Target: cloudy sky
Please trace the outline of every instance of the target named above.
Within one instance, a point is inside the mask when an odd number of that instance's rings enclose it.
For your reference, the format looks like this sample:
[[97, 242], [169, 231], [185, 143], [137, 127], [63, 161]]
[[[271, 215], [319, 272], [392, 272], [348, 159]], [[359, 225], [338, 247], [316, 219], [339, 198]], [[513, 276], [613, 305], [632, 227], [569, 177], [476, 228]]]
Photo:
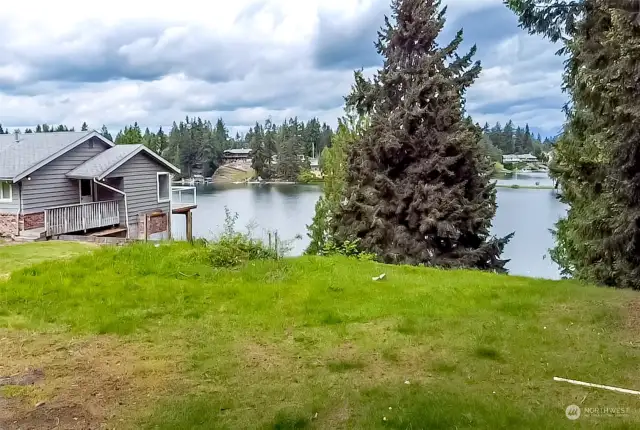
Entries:
[[[110, 0], [107, 7], [70, 0], [22, 0], [3, 3], [0, 12], [0, 39], [4, 42], [0, 62], [0, 122], [6, 127], [23, 127], [45, 122], [79, 127], [84, 120], [94, 129], [106, 123], [112, 132], [133, 121], [154, 129], [190, 115], [213, 119], [221, 116], [233, 131], [243, 131], [246, 126], [270, 117], [276, 122], [293, 115], [305, 119], [315, 116], [334, 125], [342, 112], [343, 97], [349, 90], [354, 69], [374, 70], [381, 62], [372, 44], [387, 12], [389, 0], [170, 0]], [[466, 47], [476, 43], [484, 72], [468, 95], [468, 107], [476, 121], [529, 123], [544, 135], [556, 135], [563, 118], [560, 110], [565, 98], [560, 89], [562, 60], [554, 55], [554, 46], [519, 29], [512, 13], [498, 0], [444, 0], [448, 7], [445, 39], [463, 27]]]

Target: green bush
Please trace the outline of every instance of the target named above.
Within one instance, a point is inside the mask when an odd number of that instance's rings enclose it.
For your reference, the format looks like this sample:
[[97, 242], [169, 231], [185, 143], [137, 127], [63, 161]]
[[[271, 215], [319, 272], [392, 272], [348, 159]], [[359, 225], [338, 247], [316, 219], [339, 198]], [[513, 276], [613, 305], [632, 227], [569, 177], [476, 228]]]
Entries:
[[278, 255], [275, 249], [270, 249], [260, 240], [250, 238], [249, 236], [241, 233], [236, 233], [232, 235], [224, 235], [213, 241], [208, 244], [211, 262], [214, 267], [231, 267], [243, 264], [250, 260], [265, 259], [277, 259]]
[[359, 238], [354, 240], [347, 240], [340, 244], [338, 244], [333, 241], [329, 241], [325, 242], [320, 254], [325, 256], [332, 255], [342, 255], [356, 258], [360, 260], [369, 261], [375, 260], [376, 256], [375, 254], [364, 252], [359, 249]]
[[297, 182], [304, 183], [308, 183], [313, 182], [317, 180], [316, 176], [309, 170], [304, 170], [298, 175], [297, 180]]
[[[281, 256], [286, 254], [291, 248], [291, 240], [279, 240], [277, 232], [269, 232], [269, 243], [267, 244], [261, 240], [252, 237], [252, 231], [255, 226], [249, 225], [246, 233], [242, 233], [235, 230], [235, 224], [238, 218], [238, 213], [232, 214], [229, 209], [225, 206], [225, 219], [223, 233], [212, 241], [200, 240], [208, 249], [211, 264], [215, 267], [231, 267], [243, 264], [250, 260], [269, 259], [277, 259]], [[298, 235], [295, 239], [302, 238]]]

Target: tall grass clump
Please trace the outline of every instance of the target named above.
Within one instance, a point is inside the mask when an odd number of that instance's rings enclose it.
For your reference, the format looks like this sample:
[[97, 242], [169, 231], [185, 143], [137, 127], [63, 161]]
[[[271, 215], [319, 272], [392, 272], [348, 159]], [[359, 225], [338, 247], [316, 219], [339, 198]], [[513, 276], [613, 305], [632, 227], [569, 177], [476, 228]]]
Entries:
[[267, 243], [257, 238], [253, 237], [253, 231], [256, 225], [249, 224], [245, 233], [237, 231], [235, 227], [238, 217], [238, 213], [233, 213], [225, 206], [225, 219], [223, 231], [220, 235], [213, 240], [206, 243], [209, 249], [210, 260], [214, 267], [232, 267], [237, 266], [252, 260], [278, 259], [291, 250], [291, 240], [287, 241], [279, 240], [277, 232], [268, 232], [269, 242]]

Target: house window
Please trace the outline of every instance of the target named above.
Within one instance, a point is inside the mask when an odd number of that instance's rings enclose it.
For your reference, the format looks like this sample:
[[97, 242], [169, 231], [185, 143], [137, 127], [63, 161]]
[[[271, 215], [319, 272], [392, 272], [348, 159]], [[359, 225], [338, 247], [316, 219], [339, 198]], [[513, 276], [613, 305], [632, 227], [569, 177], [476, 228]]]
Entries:
[[8, 202], [12, 201], [12, 184], [9, 182], [4, 181], [0, 181], [0, 201], [8, 201]]
[[158, 203], [167, 202], [171, 201], [170, 178], [170, 173], [162, 173], [158, 172], [157, 175], [157, 185]]

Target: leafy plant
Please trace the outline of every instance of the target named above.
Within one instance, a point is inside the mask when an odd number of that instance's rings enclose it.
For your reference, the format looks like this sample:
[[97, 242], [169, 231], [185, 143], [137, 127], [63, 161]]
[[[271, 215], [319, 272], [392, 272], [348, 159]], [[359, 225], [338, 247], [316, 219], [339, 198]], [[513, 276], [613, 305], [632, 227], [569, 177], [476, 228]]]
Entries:
[[294, 241], [301, 238], [299, 235], [290, 240], [281, 240], [278, 235], [277, 231], [273, 232], [267, 232], [269, 238], [267, 243], [257, 238], [253, 238], [253, 232], [257, 226], [255, 223], [250, 223], [247, 227], [247, 233], [238, 232], [235, 227], [238, 217], [238, 213], [233, 213], [225, 206], [225, 220], [222, 234], [212, 241], [205, 242], [209, 250], [210, 260], [214, 267], [231, 267], [240, 265], [250, 260], [271, 259], [277, 259], [289, 252]]
[[298, 176], [297, 181], [297, 182], [304, 183], [308, 183], [316, 181], [316, 176], [309, 170], [302, 170]]
[[320, 250], [320, 255], [341, 255], [349, 257], [354, 257], [360, 260], [369, 261], [373, 261], [377, 258], [375, 254], [364, 252], [359, 249], [359, 238], [354, 240], [346, 240], [343, 242], [338, 244], [332, 240], [325, 242], [321, 251]]
[[225, 206], [225, 220], [223, 228], [223, 233], [213, 241], [208, 243], [210, 259], [214, 267], [231, 267], [239, 265], [251, 260], [264, 259], [277, 259], [278, 255], [277, 250], [266, 246], [262, 241], [251, 237], [251, 226], [247, 233], [236, 232], [235, 225], [238, 218], [238, 213], [233, 213]]

